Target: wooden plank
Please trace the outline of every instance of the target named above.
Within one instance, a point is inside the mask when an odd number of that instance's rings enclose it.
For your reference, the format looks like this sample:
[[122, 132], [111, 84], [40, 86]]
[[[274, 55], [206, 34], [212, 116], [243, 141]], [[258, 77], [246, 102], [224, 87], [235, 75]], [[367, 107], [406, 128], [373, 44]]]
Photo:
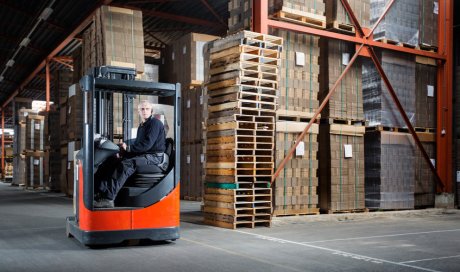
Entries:
[[227, 215], [231, 215], [236, 216], [237, 212], [235, 209], [222, 208], [216, 207], [212, 207], [204, 205], [203, 212], [215, 213]]
[[205, 194], [204, 199], [208, 201], [214, 201], [225, 202], [234, 203], [235, 201], [235, 200], [234, 196], [230, 195], [212, 194]]
[[356, 136], [360, 137], [364, 136], [365, 132], [365, 126], [341, 125], [343, 124], [331, 124], [330, 127], [330, 133], [332, 134], [341, 135]]
[[211, 132], [214, 131], [227, 130], [232, 129], [236, 129], [237, 127], [237, 122], [227, 122], [229, 123], [224, 123], [213, 125], [208, 126], [207, 131]]
[[[303, 122], [283, 121], [277, 121], [276, 124], [276, 132], [298, 133], [301, 133], [306, 127], [308, 123]], [[309, 130], [308, 133], [317, 134], [319, 133], [319, 125], [317, 124], [312, 124], [312, 125]]]
[[207, 162], [206, 164], [206, 168], [233, 168], [235, 167], [235, 163], [227, 162], [212, 162], [214, 163]]
[[208, 84], [207, 87], [208, 91], [212, 91], [213, 90], [222, 88], [227, 87], [233, 86], [237, 84], [238, 84], [238, 80], [236, 78], [234, 79], [230, 79], [218, 82]]
[[234, 196], [235, 194], [235, 190], [222, 189], [216, 188], [206, 188], [205, 191], [206, 194], [212, 194], [229, 195]]
[[416, 63], [424, 64], [427, 65], [436, 66], [436, 60], [431, 58], [420, 56], [416, 56]]
[[229, 176], [233, 176], [235, 173], [235, 169], [213, 169], [207, 168], [206, 171], [206, 175], [215, 175], [220, 176], [218, 175]]
[[434, 133], [421, 132], [417, 132], [417, 136], [418, 136], [421, 142], [435, 142], [436, 140], [436, 134]]
[[222, 110], [237, 108], [239, 104], [238, 102], [230, 102], [228, 103], [227, 103], [211, 106], [208, 107], [208, 111], [211, 112], [224, 111]]
[[[299, 116], [307, 118], [313, 118], [314, 114], [314, 112], [308, 112], [296, 111], [281, 109], [276, 110], [276, 112], [277, 115], [290, 116]], [[319, 114], [317, 118], [320, 118], [320, 116]]]

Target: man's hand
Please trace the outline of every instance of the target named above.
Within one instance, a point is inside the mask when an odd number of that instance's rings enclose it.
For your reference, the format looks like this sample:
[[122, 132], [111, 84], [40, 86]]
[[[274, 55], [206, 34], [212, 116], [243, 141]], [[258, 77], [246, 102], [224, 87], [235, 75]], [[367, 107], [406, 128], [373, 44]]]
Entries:
[[120, 148], [125, 151], [127, 150], [127, 146], [126, 143], [125, 143], [121, 140], [120, 140], [118, 145], [119, 145]]

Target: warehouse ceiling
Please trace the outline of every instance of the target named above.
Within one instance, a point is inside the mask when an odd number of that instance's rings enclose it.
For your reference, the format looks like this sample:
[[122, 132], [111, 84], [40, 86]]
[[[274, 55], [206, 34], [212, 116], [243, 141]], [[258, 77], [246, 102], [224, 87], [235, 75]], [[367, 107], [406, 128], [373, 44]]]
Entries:
[[221, 35], [226, 34], [228, 17], [227, 0], [104, 0], [95, 1], [91, 0], [68, 1], [60, 0], [0, 0], [0, 106], [4, 110], [5, 118], [5, 127], [12, 128], [12, 106], [11, 99], [14, 95], [18, 97], [45, 100], [45, 71], [44, 66], [45, 60], [49, 59], [51, 74], [53, 70], [70, 69], [71, 62], [66, 58], [81, 44], [79, 32], [88, 24], [87, 18], [100, 6], [104, 4], [140, 10], [143, 12], [144, 33], [146, 56], [155, 56], [167, 45], [187, 33], [194, 32]]

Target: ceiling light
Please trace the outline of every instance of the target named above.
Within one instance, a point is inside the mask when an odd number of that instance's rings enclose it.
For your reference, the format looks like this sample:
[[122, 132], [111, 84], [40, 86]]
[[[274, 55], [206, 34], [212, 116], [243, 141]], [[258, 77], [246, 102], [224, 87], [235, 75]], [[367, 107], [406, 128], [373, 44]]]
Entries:
[[14, 65], [15, 61], [12, 59], [10, 59], [6, 64], [7, 67], [12, 67]]
[[4, 78], [3, 76], [0, 76], [0, 82], [2, 82]]
[[31, 40], [30, 39], [26, 37], [26, 38], [23, 39], [20, 44], [21, 47], [27, 47]]
[[48, 7], [44, 9], [39, 18], [41, 20], [47, 20], [53, 11], [54, 10]]

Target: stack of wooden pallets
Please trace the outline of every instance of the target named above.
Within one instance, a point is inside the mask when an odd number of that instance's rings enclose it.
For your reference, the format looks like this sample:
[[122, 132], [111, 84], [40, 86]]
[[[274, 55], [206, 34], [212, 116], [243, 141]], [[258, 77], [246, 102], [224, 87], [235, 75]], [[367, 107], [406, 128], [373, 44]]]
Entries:
[[277, 99], [278, 75], [283, 39], [273, 36], [244, 31], [216, 41], [210, 47], [210, 58], [209, 81], [207, 85], [208, 96], [207, 149], [204, 206], [205, 222], [212, 225], [230, 228], [242, 227], [271, 226], [271, 192], [270, 183], [274, 167], [273, 156], [275, 125], [275, 115]]

